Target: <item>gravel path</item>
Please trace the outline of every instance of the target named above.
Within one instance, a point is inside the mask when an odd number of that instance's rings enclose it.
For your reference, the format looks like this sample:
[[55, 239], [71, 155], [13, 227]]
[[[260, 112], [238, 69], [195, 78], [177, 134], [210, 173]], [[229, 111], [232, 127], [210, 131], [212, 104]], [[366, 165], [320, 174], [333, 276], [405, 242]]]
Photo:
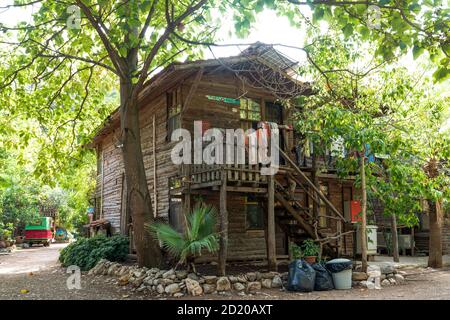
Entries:
[[[81, 290], [68, 290], [66, 283], [68, 275], [58, 262], [59, 250], [66, 246], [62, 244], [54, 244], [48, 248], [44, 247], [35, 247], [28, 249], [19, 250], [12, 254], [0, 256], [0, 299], [85, 299], [90, 300], [113, 299], [158, 299], [147, 294], [132, 292], [130, 287], [121, 287], [115, 284], [117, 279], [105, 276], [95, 277], [83, 273], [81, 279]], [[450, 299], [450, 271], [446, 269], [439, 270], [421, 269], [409, 269], [406, 277], [408, 281], [404, 285], [385, 287], [381, 290], [354, 289], [350, 290], [335, 290], [326, 292], [296, 293], [277, 290], [265, 290], [257, 294], [240, 296], [235, 293], [228, 293], [224, 295], [207, 295], [200, 297], [184, 297], [188, 299], [223, 299], [227, 300], [242, 299], [266, 299], [309, 300], [330, 299], [334, 300], [341, 299], [349, 300], [372, 299], [394, 300], [399, 299]]]

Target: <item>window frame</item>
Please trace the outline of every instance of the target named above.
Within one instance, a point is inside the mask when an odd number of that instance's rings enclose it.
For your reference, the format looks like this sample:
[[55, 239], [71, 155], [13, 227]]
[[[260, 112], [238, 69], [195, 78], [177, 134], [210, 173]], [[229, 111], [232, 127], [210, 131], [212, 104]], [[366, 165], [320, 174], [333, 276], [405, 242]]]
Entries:
[[166, 102], [167, 120], [166, 118], [167, 124], [167, 141], [171, 141], [171, 136], [174, 130], [181, 128], [181, 114], [183, 103], [181, 86], [180, 86], [166, 92]]
[[[250, 196], [246, 196], [245, 199], [244, 203], [245, 209], [245, 227], [246, 231], [251, 232], [253, 232], [264, 231], [265, 227], [265, 221], [264, 217], [265, 217], [263, 208], [260, 204], [256, 199], [257, 198], [249, 200]], [[251, 227], [249, 227], [248, 221], [249, 223], [248, 214], [249, 214], [248, 207], [250, 206], [256, 206], [257, 209], [260, 215], [261, 221], [261, 226]]]

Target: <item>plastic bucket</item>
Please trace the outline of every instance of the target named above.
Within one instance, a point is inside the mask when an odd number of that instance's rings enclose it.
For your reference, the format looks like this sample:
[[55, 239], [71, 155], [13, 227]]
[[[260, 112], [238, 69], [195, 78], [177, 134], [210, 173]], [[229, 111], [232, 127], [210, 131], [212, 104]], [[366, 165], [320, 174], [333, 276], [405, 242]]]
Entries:
[[340, 272], [334, 273], [332, 273], [332, 276], [335, 288], [340, 290], [351, 289], [352, 285], [352, 271], [351, 269], [347, 269]]

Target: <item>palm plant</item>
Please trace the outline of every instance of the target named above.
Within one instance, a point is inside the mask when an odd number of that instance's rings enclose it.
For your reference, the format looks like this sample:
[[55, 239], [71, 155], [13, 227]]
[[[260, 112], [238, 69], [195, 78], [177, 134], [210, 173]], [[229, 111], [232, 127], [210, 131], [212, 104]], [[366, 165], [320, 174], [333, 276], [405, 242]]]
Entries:
[[163, 248], [172, 256], [179, 260], [174, 269], [180, 264], [185, 264], [189, 267], [192, 267], [195, 272], [195, 268], [193, 261], [196, 256], [200, 256], [203, 249], [205, 249], [209, 252], [216, 252], [218, 249], [218, 234], [216, 230], [217, 213], [215, 208], [209, 205], [196, 205], [193, 210], [185, 220], [185, 229], [183, 233], [176, 230], [171, 226], [165, 223], [156, 223], [147, 226], [152, 235], [158, 239], [162, 244]]

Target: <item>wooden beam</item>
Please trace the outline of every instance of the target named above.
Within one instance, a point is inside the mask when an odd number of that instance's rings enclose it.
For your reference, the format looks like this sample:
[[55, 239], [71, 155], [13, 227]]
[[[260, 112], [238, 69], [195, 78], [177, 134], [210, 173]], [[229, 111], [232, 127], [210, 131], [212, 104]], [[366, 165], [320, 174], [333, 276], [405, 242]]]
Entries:
[[218, 271], [219, 275], [226, 275], [226, 266], [228, 243], [228, 221], [227, 202], [226, 204], [227, 198], [227, 175], [225, 169], [222, 172], [222, 183], [220, 189], [220, 225], [219, 244]]
[[275, 191], [274, 180], [274, 176], [272, 175], [268, 177], [268, 194], [267, 217], [267, 253], [268, 267], [270, 271], [277, 271], [276, 248], [275, 220], [274, 203]]
[[227, 191], [231, 192], [254, 193], [267, 193], [267, 188], [253, 187], [245, 187], [231, 186], [227, 186]]

